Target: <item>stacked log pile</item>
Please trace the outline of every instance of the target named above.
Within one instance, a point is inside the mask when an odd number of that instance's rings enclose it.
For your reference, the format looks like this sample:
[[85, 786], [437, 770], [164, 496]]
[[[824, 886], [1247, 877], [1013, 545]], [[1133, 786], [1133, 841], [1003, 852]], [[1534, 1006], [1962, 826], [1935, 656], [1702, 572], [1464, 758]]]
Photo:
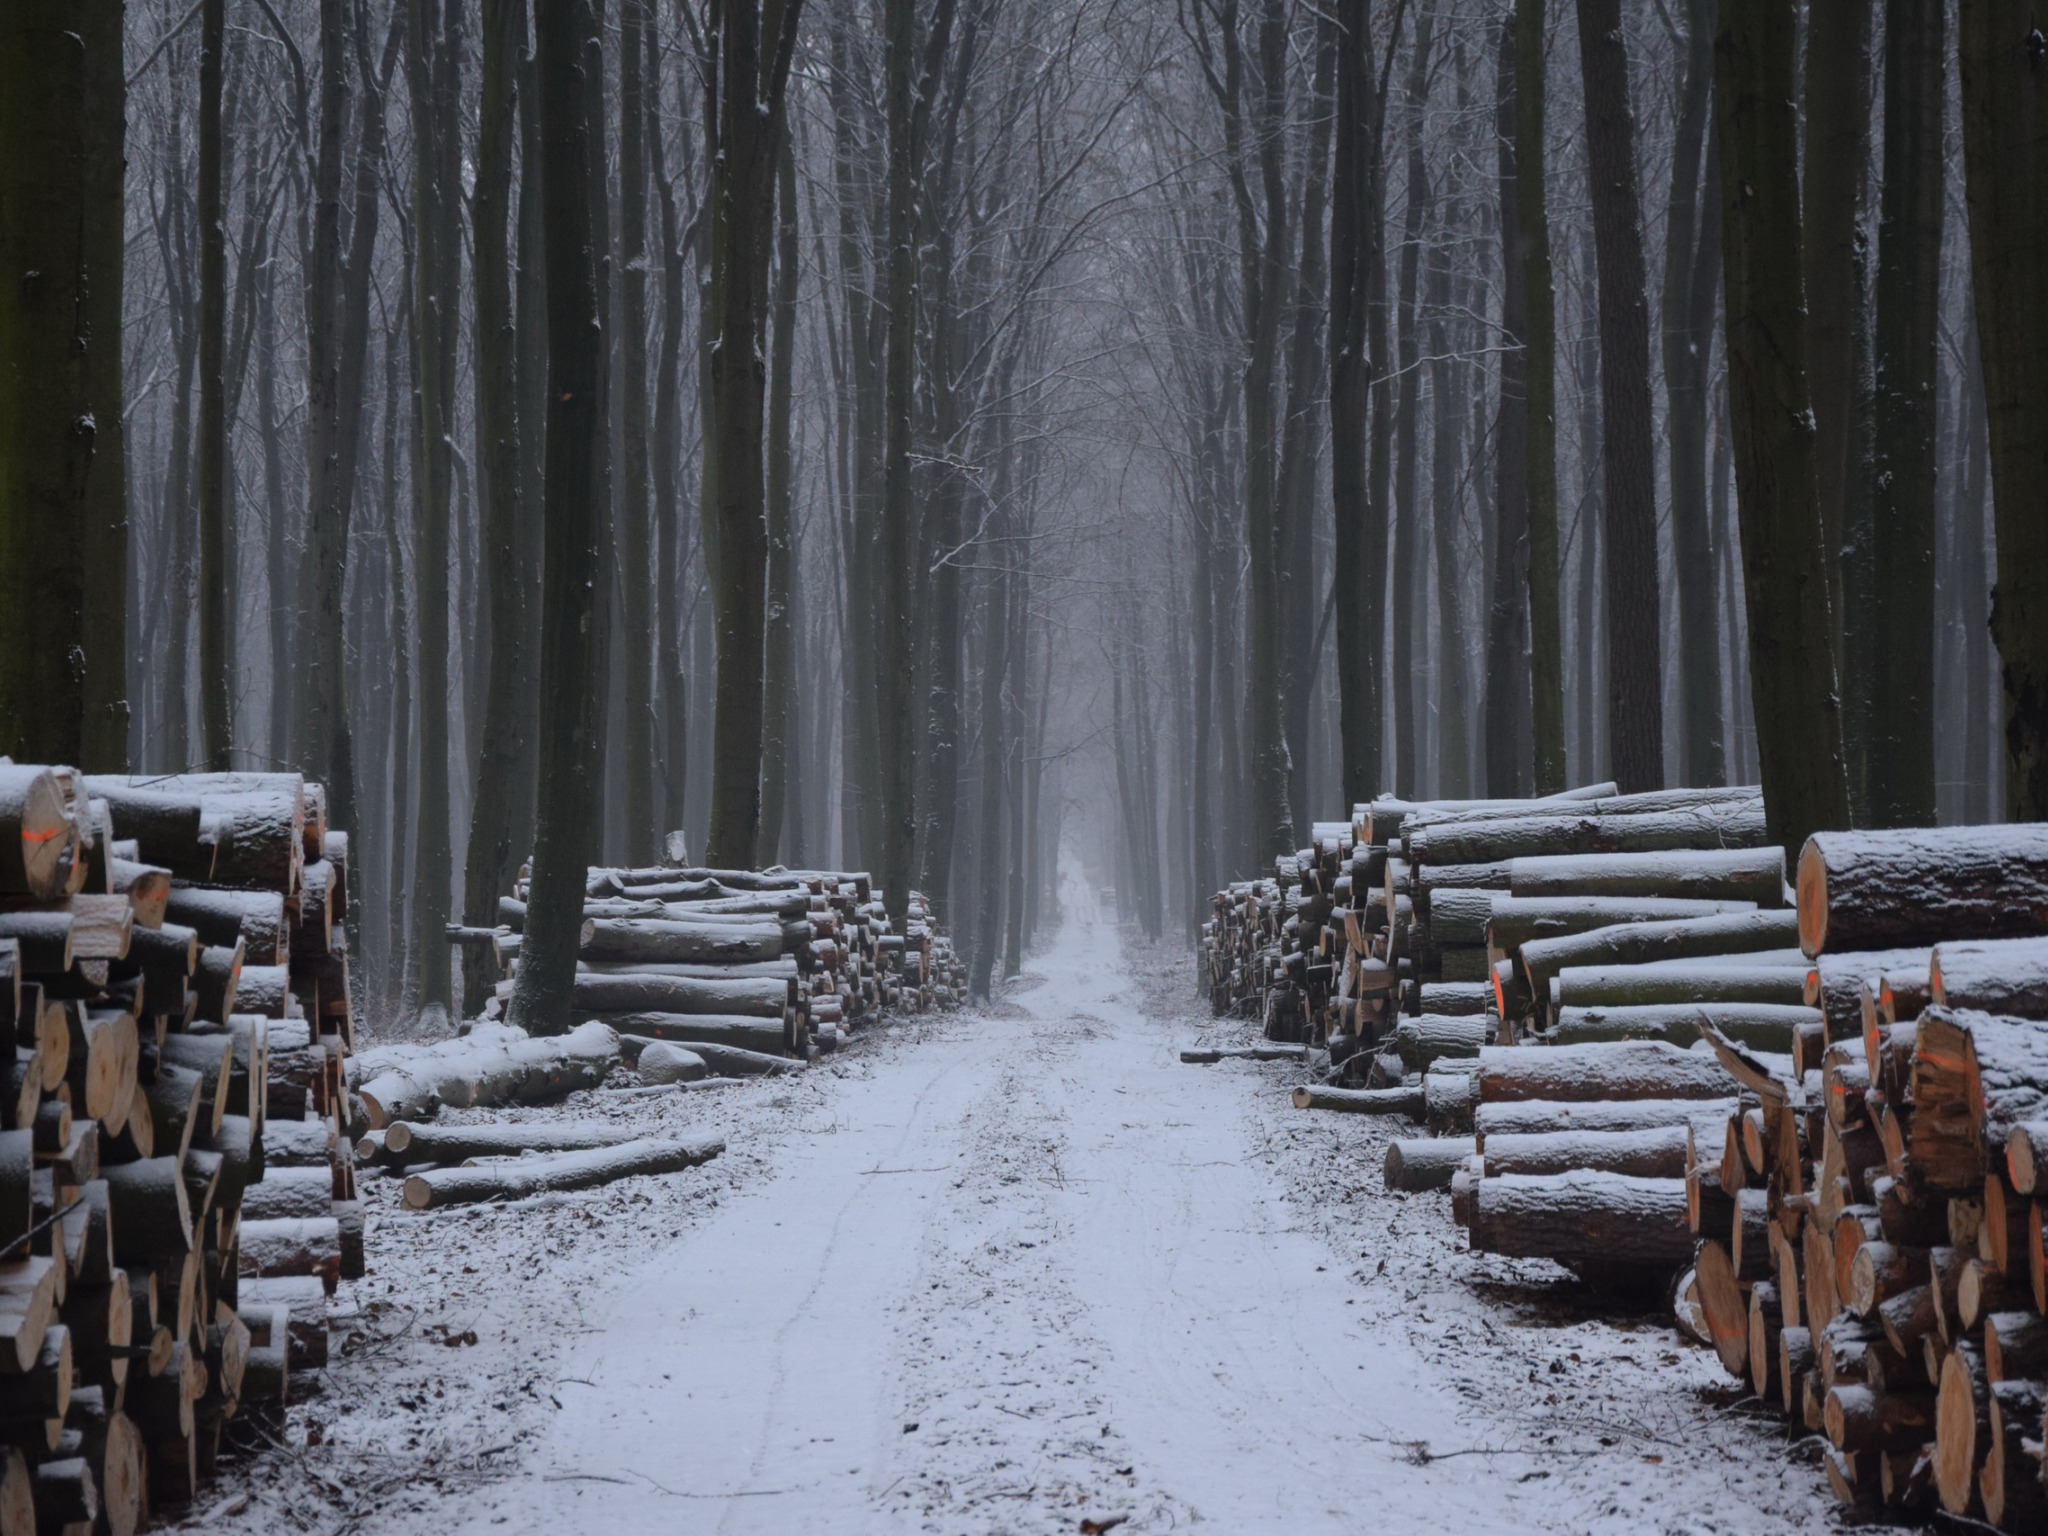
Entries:
[[346, 840], [324, 828], [324, 794], [294, 774], [203, 774], [151, 779], [84, 776], [69, 768], [0, 763], [0, 1007], [16, 1038], [0, 1119], [0, 1511], [8, 1529], [135, 1531], [152, 1503], [188, 1502], [213, 1471], [224, 1428], [279, 1424], [292, 1372], [325, 1364], [327, 1296], [344, 1273], [360, 1273], [362, 1228], [348, 1158], [340, 1154], [341, 1068], [352, 1038], [346, 947], [339, 924], [347, 899]]
[[[1762, 848], [1744, 792], [1670, 792], [1660, 805], [1574, 815], [1546, 806], [1363, 806], [1334, 852], [1281, 861], [1271, 882], [1221, 893], [1203, 948], [1212, 1005], [1264, 1018], [1267, 1032], [1329, 1045], [1335, 1082], [1296, 1089], [1297, 1105], [1411, 1117], [1430, 1132], [1388, 1147], [1386, 1183], [1402, 1190], [1446, 1190], [1473, 1251], [1555, 1259], [1599, 1287], [1671, 1289], [1679, 1325], [1799, 1428], [1824, 1437], [1830, 1486], [1858, 1510], [1923, 1517], [1939, 1510], [2011, 1531], [2048, 1529], [2042, 1462], [2048, 1363], [2048, 826], [1818, 834], [1802, 852], [1791, 902], [1779, 850]], [[1491, 1007], [1470, 1013], [1455, 987], [1482, 944]], [[1689, 824], [1713, 833], [1647, 848]], [[1620, 833], [1584, 824], [1644, 816]]]
[[[952, 1005], [962, 997], [961, 966], [923, 895], [912, 891], [904, 931], [898, 932], [866, 873], [722, 870], [667, 865], [624, 869], [592, 867], [588, 872], [574, 1004], [577, 1017], [611, 1026], [619, 1035], [799, 1058], [836, 1047], [846, 1033], [880, 1017], [885, 1010], [914, 1011]], [[504, 974], [482, 1016], [497, 1019], [512, 991], [525, 915], [526, 876], [501, 903], [501, 926], [488, 931], [451, 927], [450, 941], [491, 945]]]

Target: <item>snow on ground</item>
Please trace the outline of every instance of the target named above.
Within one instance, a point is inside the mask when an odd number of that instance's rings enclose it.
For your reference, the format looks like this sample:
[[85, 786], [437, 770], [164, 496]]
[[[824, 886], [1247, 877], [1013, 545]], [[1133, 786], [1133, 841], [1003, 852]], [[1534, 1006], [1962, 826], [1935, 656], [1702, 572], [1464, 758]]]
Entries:
[[500, 1207], [405, 1215], [393, 1179], [367, 1179], [371, 1274], [337, 1298], [336, 1352], [318, 1395], [292, 1409], [285, 1444], [257, 1455], [211, 1523], [235, 1532], [554, 1533], [1039, 1533], [1117, 1522], [1118, 1531], [1733, 1533], [1811, 1532], [1836, 1520], [1817, 1467], [1654, 1312], [1617, 1318], [1552, 1267], [1460, 1255], [1444, 1198], [1386, 1194], [1378, 1171], [1390, 1126], [1288, 1108], [1286, 1065], [1181, 1066], [1180, 1047], [1249, 1030], [1201, 1014], [1183, 955], [1126, 954], [1087, 889], [1068, 883], [1065, 930], [992, 1009], [888, 1027], [803, 1074], [718, 1092], [641, 1098], [589, 1092], [536, 1118], [609, 1116], [657, 1131], [719, 1131], [729, 1150], [699, 1171]]

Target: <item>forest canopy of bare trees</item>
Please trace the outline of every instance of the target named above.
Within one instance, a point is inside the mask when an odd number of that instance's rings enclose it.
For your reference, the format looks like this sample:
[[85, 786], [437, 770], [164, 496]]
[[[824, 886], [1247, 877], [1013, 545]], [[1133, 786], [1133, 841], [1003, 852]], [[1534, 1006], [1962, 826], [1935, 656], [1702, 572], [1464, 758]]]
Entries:
[[14, 756], [112, 771], [295, 767], [321, 780], [356, 847], [358, 985], [384, 1015], [475, 1006], [491, 975], [451, 965], [447, 923], [485, 923], [530, 857], [536, 901], [515, 1016], [551, 1028], [574, 953], [549, 981], [547, 896], [590, 862], [651, 864], [673, 830], [707, 863], [870, 869], [899, 921], [914, 888], [956, 933], [977, 990], [1014, 971], [1051, 912], [1063, 845], [1150, 935], [1192, 931], [1212, 892], [1371, 795], [1506, 796], [1613, 778], [1623, 790], [1763, 780], [1774, 842], [1829, 827], [2048, 818], [2048, 45], [2020, 0], [1033, 0], [15, 0], [0, 12], [0, 735]]

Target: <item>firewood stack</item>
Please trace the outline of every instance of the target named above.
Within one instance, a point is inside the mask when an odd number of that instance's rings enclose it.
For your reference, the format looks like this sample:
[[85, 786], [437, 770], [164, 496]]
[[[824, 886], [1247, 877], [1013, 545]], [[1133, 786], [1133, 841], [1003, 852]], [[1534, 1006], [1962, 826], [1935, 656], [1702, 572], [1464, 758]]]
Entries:
[[212, 1471], [225, 1427], [280, 1422], [291, 1371], [325, 1364], [327, 1296], [341, 1275], [361, 1272], [361, 1222], [348, 1159], [337, 1151], [340, 1067], [351, 1037], [345, 942], [346, 840], [324, 829], [324, 793], [295, 774], [204, 774], [160, 778], [86, 777], [69, 768], [0, 764], [0, 1009], [8, 1010], [18, 1044], [0, 1119], [0, 1348], [8, 1358], [0, 1517], [7, 1529], [135, 1531], [152, 1503], [187, 1503]]

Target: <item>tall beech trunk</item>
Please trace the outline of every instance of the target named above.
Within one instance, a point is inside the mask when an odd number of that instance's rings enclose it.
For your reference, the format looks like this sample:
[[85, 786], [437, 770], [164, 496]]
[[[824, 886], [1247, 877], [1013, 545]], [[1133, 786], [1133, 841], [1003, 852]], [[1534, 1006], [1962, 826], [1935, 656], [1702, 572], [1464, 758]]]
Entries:
[[[654, 621], [658, 628], [657, 665], [663, 693], [660, 827], [665, 831], [683, 828], [687, 762], [688, 680], [682, 654], [683, 606], [688, 542], [681, 497], [681, 367], [685, 318], [685, 252], [673, 181], [668, 171], [661, 127], [661, 93], [658, 88], [647, 92], [647, 143], [651, 175], [659, 198], [663, 310], [662, 333], [658, 351], [651, 434], [653, 517], [660, 550], [654, 562], [657, 584]], [[684, 164], [689, 155], [688, 113], [682, 114]]]
[[1716, 116], [1721, 158], [1722, 240], [1731, 410], [1749, 641], [1750, 677], [1769, 837], [1786, 848], [1799, 848], [1813, 831], [1847, 826], [1849, 809], [1827, 601], [1826, 553], [1822, 544], [1812, 421], [1807, 391], [1794, 63], [1797, 23], [1794, 0], [1722, 0], [1716, 43]]
[[[1285, 733], [1282, 622], [1279, 576], [1277, 380], [1282, 299], [1288, 270], [1289, 228], [1283, 154], [1287, 37], [1285, 0], [1261, 0], [1257, 23], [1258, 75], [1256, 91], [1245, 80], [1234, 0], [1225, 7], [1220, 32], [1227, 62], [1226, 157], [1238, 211], [1245, 359], [1243, 380], [1247, 578], [1248, 663], [1244, 686], [1250, 772], [1251, 854], [1260, 861], [1292, 848], [1292, 816], [1287, 800], [1290, 771]], [[1255, 161], [1259, 173], [1256, 201], [1248, 170]], [[1247, 95], [1257, 102], [1249, 119], [1242, 108]]]
[[[1003, 805], [1010, 762], [1004, 703], [1010, 657], [1008, 550], [1000, 517], [991, 527], [994, 548], [984, 557], [991, 568], [985, 579], [983, 665], [980, 686], [981, 724], [981, 768], [976, 843], [980, 882], [969, 985], [974, 997], [988, 998], [995, 964], [1004, 937], [1000, 927], [1004, 888]], [[1119, 773], [1123, 765], [1120, 710], [1116, 721]], [[1121, 677], [1117, 677], [1118, 697], [1121, 701]]]
[[616, 495], [618, 571], [621, 593], [616, 662], [622, 686], [618, 744], [623, 793], [617, 825], [627, 863], [641, 864], [653, 861], [661, 843], [655, 803], [653, 553], [649, 490], [648, 305], [646, 98], [655, 57], [650, 0], [623, 0], [620, 10], [618, 210], [620, 306], [620, 451]]
[[1658, 612], [1656, 501], [1645, 262], [1629, 77], [1618, 0], [1578, 0], [1577, 6], [1599, 293], [1609, 686], [1610, 753], [1614, 778], [1624, 794], [1662, 787], [1661, 625]]
[[1836, 0], [1808, 10], [1807, 58], [1828, 64], [1806, 69], [1802, 195], [1805, 244], [1803, 273], [1808, 305], [1807, 366], [1815, 424], [1815, 449], [1832, 629], [1844, 696], [1844, 739], [1855, 806], [1863, 804], [1871, 689], [1865, 657], [1875, 618], [1867, 601], [1849, 601], [1850, 546], [1865, 532], [1856, 511], [1868, 511], [1870, 399], [1863, 360], [1869, 337], [1868, 297], [1861, 224], [1869, 184], [1875, 0]]
[[774, 283], [771, 321], [766, 498], [768, 550], [762, 767], [762, 813], [756, 863], [776, 864], [783, 842], [793, 760], [795, 555], [792, 420], [794, 342], [801, 270], [794, 155], [785, 141], [778, 156]]
[[0, 591], [0, 747], [29, 761], [126, 766], [125, 493], [121, 443], [121, 179], [124, 97], [120, 0], [65, 4], [25, 0], [0, 10], [0, 268], [10, 275], [0, 290]]
[[1714, 558], [1707, 501], [1707, 414], [1714, 307], [1719, 287], [1719, 203], [1709, 115], [1712, 104], [1714, 24], [1717, 0], [1691, 0], [1666, 221], [1662, 317], [1662, 351], [1668, 403], [1667, 428], [1678, 618], [1680, 763], [1684, 783], [1711, 786], [1728, 782], [1721, 712], [1720, 644]]
[[586, 72], [602, 69], [601, 39], [588, 0], [535, 0], [548, 344], [543, 573], [540, 650], [539, 795], [533, 871], [510, 1019], [533, 1033], [563, 1033], [569, 1026], [587, 864], [595, 850], [598, 812], [594, 791], [600, 765], [596, 584], [602, 572], [601, 468], [596, 441], [603, 419], [606, 319], [598, 303], [595, 252], [590, 241], [592, 195]]
[[[714, 613], [718, 636], [710, 832], [705, 856], [714, 865], [743, 868], [752, 861], [760, 834], [760, 774], [764, 720], [763, 682], [768, 548], [763, 470], [765, 370], [762, 349], [776, 208], [775, 173], [784, 126], [782, 106], [802, 0], [741, 0], [724, 8], [717, 43], [717, 147], [713, 175], [711, 313], [716, 340], [709, 363], [716, 451]], [[891, 902], [907, 901], [907, 891], [891, 890]]]
[[[1339, 40], [1335, 70], [1335, 119], [1329, 244], [1329, 415], [1336, 606], [1334, 652], [1342, 749], [1342, 797], [1345, 807], [1370, 800], [1380, 789], [1381, 707], [1377, 656], [1383, 619], [1383, 584], [1376, 579], [1379, 552], [1384, 546], [1384, 509], [1371, 503], [1367, 472], [1368, 402], [1372, 361], [1367, 349], [1366, 278], [1380, 234], [1370, 211], [1375, 109], [1370, 0], [1334, 0]], [[1198, 681], [1197, 710], [1206, 704]]]
[[[484, 550], [490, 638], [489, 676], [465, 869], [463, 920], [472, 926], [495, 926], [496, 899], [510, 892], [532, 822], [532, 614], [528, 607], [523, 552], [526, 512], [519, 454], [518, 343], [514, 322], [511, 232], [511, 179], [518, 132], [518, 70], [525, 43], [525, 7], [510, 0], [486, 0], [482, 15], [482, 74], [475, 187], [471, 206], [475, 262], [477, 425], [484, 497]], [[466, 1009], [474, 1011], [491, 992], [496, 966], [488, 950], [474, 945], [464, 951], [463, 995]]]
[[2044, 102], [2044, 65], [2033, 36], [2040, 19], [2023, 0], [1963, 0], [1960, 11], [1962, 118], [1976, 311], [1988, 319], [1981, 332], [1997, 564], [1990, 625], [1999, 653], [2005, 732], [2005, 813], [2011, 820], [2048, 820], [2048, 264], [2040, 255], [2048, 246], [2048, 102]]
[[[1452, 321], [1454, 246], [1444, 239], [1432, 253], [1426, 300], [1430, 315], [1430, 374], [1434, 413], [1432, 437], [1431, 512], [1438, 608], [1436, 709], [1438, 717], [1438, 763], [1432, 792], [1442, 797], [1463, 798], [1468, 794], [1465, 641], [1461, 616], [1463, 555], [1460, 548], [1459, 512], [1462, 504], [1466, 365], [1455, 353]], [[1441, 225], [1446, 233], [1459, 227], [1460, 201], [1449, 202]], [[1467, 285], [1457, 284], [1461, 298]]]
[[1308, 139], [1300, 186], [1301, 252], [1290, 287], [1286, 406], [1276, 493], [1283, 614], [1284, 732], [1290, 751], [1289, 806], [1296, 819], [1294, 846], [1308, 841], [1310, 824], [1311, 723], [1320, 618], [1326, 605], [1315, 571], [1315, 492], [1321, 445], [1321, 415], [1316, 404], [1323, 387], [1322, 342], [1327, 285], [1327, 246], [1319, 238], [1328, 205], [1336, 38], [1334, 24], [1325, 15], [1316, 21]]
[[[348, 102], [350, 33], [347, 0], [319, 0], [318, 135], [312, 192], [311, 268], [305, 286], [306, 359], [305, 446], [308, 510], [299, 596], [304, 609], [298, 631], [303, 640], [304, 696], [299, 702], [273, 698], [273, 718], [285, 727], [272, 752], [291, 756], [287, 743], [302, 746], [305, 765], [326, 777], [331, 795], [346, 787], [351, 802], [340, 824], [353, 827], [353, 785], [335, 786], [332, 773], [335, 739], [346, 735], [346, 685], [342, 658], [341, 607], [346, 572], [346, 510], [335, 507], [341, 404], [342, 216], [345, 116]], [[279, 682], [289, 675], [290, 658], [272, 658]], [[281, 609], [286, 604], [285, 591], [276, 590], [270, 600]]]
[[408, 0], [407, 74], [414, 142], [413, 222], [415, 243], [414, 365], [419, 453], [414, 475], [418, 634], [418, 789], [412, 900], [416, 931], [412, 953], [414, 1006], [450, 1008], [453, 1000], [446, 927], [450, 905], [449, 702], [449, 568], [461, 247], [455, 200], [459, 194], [459, 103], [462, 7], [456, 1]]
[[1527, 327], [1522, 263], [1513, 257], [1511, 242], [1520, 226], [1516, 133], [1518, 88], [1518, 20], [1512, 13], [1502, 20], [1498, 52], [1496, 112], [1500, 228], [1503, 242], [1501, 328], [1510, 342], [1501, 355], [1499, 400], [1495, 429], [1495, 484], [1493, 564], [1486, 642], [1484, 745], [1486, 794], [1499, 798], [1522, 793], [1524, 774], [1519, 749], [1519, 717], [1529, 684], [1525, 639], [1528, 514], [1527, 459], [1528, 408], [1525, 353], [1519, 343]]
[[1548, 222], [1544, 139], [1547, 96], [1543, 0], [1516, 0], [1515, 135], [1516, 215], [1513, 244], [1521, 275], [1521, 370], [1526, 402], [1524, 454], [1528, 536], [1527, 563], [1531, 717], [1534, 752], [1534, 788], [1539, 795], [1560, 792], [1566, 784], [1556, 468], [1555, 317]]
[[1869, 810], [1873, 826], [1932, 826], [1936, 816], [1934, 745], [1934, 604], [1937, 436], [1936, 403], [1936, 326], [1940, 300], [1940, 249], [1944, 207], [1942, 134], [1945, 58], [1945, 8], [1908, 0], [1888, 0], [1885, 27], [1884, 140], [1875, 326], [1876, 369], [1873, 552], [1882, 622], [1876, 625], [1868, 759]]
[[874, 670], [877, 747], [875, 774], [879, 791], [878, 842], [868, 853], [895, 925], [905, 922], [916, 841], [915, 774], [915, 647], [902, 629], [914, 609], [911, 564], [913, 548], [912, 455], [916, 330], [918, 146], [916, 142], [915, 0], [885, 0], [883, 10], [887, 177], [885, 284], [887, 323], [883, 370], [884, 441], [881, 513], [879, 528]]
[[1417, 666], [1415, 604], [1420, 592], [1409, 576], [1418, 544], [1419, 507], [1417, 493], [1421, 380], [1419, 367], [1420, 329], [1418, 290], [1425, 217], [1430, 199], [1429, 174], [1423, 151], [1423, 129], [1427, 103], [1433, 12], [1426, 8], [1417, 12], [1405, 85], [1406, 197], [1398, 271], [1395, 358], [1399, 392], [1394, 423], [1393, 493], [1390, 508], [1391, 538], [1386, 563], [1392, 586], [1391, 660], [1395, 741], [1394, 790], [1401, 797], [1415, 794], [1420, 766], [1421, 711], [1414, 682]]
[[196, 217], [199, 231], [198, 402], [197, 451], [199, 522], [199, 665], [203, 757], [210, 771], [227, 771], [231, 766], [231, 648], [228, 429], [226, 405], [227, 288], [224, 183], [226, 155], [222, 116], [226, 0], [202, 0], [200, 18], [197, 202]]

